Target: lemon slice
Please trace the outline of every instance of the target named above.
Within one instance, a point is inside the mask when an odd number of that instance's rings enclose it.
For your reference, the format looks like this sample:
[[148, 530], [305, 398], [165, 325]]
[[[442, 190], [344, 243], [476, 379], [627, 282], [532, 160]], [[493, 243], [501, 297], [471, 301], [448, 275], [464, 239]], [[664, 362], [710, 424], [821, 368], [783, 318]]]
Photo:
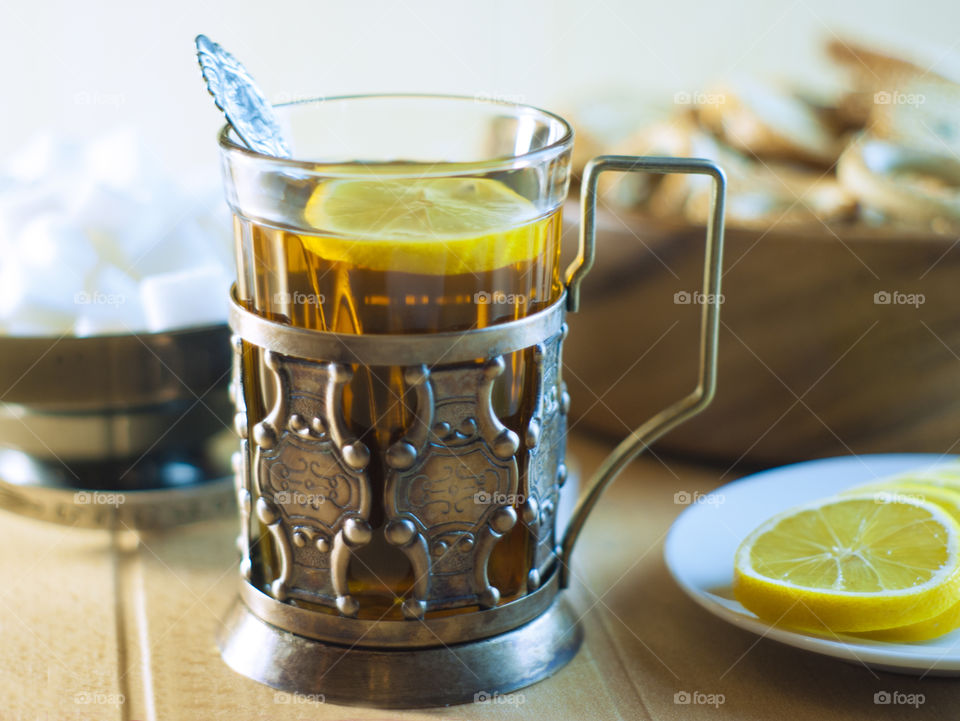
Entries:
[[868, 489], [876, 487], [886, 487], [891, 485], [907, 483], [912, 484], [921, 484], [939, 487], [960, 493], [960, 463], [952, 462], [943, 465], [900, 474], [855, 487], [852, 491], [859, 489]]
[[917, 480], [919, 476], [904, 476], [910, 480], [891, 480], [867, 484], [853, 488], [842, 493], [841, 496], [854, 495], [861, 495], [865, 493], [879, 494], [889, 500], [906, 499], [924, 500], [932, 502], [944, 509], [960, 524], [960, 486], [956, 489], [946, 486], [939, 486]]
[[762, 524], [743, 541], [735, 556], [734, 589], [736, 599], [759, 617], [771, 623], [805, 629], [858, 632], [906, 626], [934, 618], [954, 605], [960, 595], [960, 525], [943, 509], [932, 502], [883, 494], [866, 494], [824, 499], [786, 511]]
[[[960, 477], [954, 476], [957, 468], [929, 472], [907, 473], [889, 480], [867, 484], [846, 491], [844, 495], [870, 492], [883, 494], [890, 499], [897, 497], [930, 501], [941, 507], [960, 524]], [[955, 604], [942, 613], [930, 619], [898, 627], [855, 634], [869, 639], [900, 643], [910, 643], [928, 640], [960, 628], [960, 598]]]
[[907, 625], [886, 629], [850, 634], [860, 637], [883, 641], [899, 643], [909, 643], [930, 640], [960, 628], [960, 601], [942, 613], [930, 619]]
[[537, 257], [544, 251], [547, 228], [546, 218], [537, 222], [538, 212], [534, 204], [502, 183], [488, 178], [441, 177], [404, 179], [395, 178], [328, 181], [317, 187], [305, 206], [304, 220], [320, 234], [301, 236], [305, 247], [325, 260], [345, 262], [372, 269], [443, 275], [484, 272]]
[[[846, 491], [844, 495], [872, 492], [884, 494], [889, 498], [903, 497], [930, 501], [941, 507], [960, 523], [960, 483], [952, 486], [953, 472], [943, 473], [939, 469], [934, 473], [909, 473], [900, 475], [891, 480], [871, 483]], [[923, 641], [938, 637], [960, 627], [960, 598], [957, 603], [933, 618], [915, 623], [888, 629], [865, 632], [857, 635], [876, 640], [903, 643]]]

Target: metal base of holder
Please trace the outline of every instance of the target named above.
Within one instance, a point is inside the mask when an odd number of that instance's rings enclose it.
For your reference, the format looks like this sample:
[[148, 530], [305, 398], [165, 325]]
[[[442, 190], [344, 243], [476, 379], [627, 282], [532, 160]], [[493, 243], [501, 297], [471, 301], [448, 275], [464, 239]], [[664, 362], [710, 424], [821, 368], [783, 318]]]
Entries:
[[480, 640], [453, 645], [414, 649], [377, 649], [334, 645], [299, 636], [272, 626], [253, 614], [242, 601], [236, 600], [217, 640], [224, 660], [236, 672], [277, 689], [292, 693], [321, 696], [326, 703], [385, 708], [418, 708], [481, 701], [531, 685], [555, 673], [574, 657], [582, 641], [582, 630], [576, 616], [562, 595], [540, 616], [514, 630]]

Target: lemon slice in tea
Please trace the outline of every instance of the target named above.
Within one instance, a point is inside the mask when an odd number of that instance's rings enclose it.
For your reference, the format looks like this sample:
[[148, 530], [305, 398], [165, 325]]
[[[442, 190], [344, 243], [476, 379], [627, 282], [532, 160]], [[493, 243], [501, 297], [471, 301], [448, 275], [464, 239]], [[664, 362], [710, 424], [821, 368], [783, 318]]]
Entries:
[[437, 178], [386, 178], [380, 179], [334, 180], [318, 185], [304, 209], [304, 218], [319, 234], [301, 236], [305, 248], [326, 260], [343, 262], [372, 269], [439, 275], [485, 272], [534, 258], [543, 253], [548, 229], [533, 203], [498, 181], [486, 178], [441, 177]]
[[770, 623], [815, 630], [861, 632], [916, 624], [944, 613], [957, 602], [960, 585], [960, 527], [947, 511], [930, 501], [880, 494], [826, 498], [785, 512], [766, 521], [743, 541], [735, 556], [734, 596], [748, 609]]

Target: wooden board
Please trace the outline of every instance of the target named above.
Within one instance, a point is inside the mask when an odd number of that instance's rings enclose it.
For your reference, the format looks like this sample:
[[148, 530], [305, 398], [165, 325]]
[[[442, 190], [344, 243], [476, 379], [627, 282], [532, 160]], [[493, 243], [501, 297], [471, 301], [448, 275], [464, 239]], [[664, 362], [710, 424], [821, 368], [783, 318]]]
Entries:
[[[960, 250], [955, 238], [860, 229], [774, 227], [764, 230], [727, 229], [720, 336], [718, 393], [712, 406], [701, 416], [671, 433], [659, 444], [661, 449], [732, 463], [773, 464], [824, 456], [887, 451], [956, 452], [960, 447]], [[599, 220], [597, 264], [584, 282], [582, 312], [571, 318], [564, 359], [574, 401], [571, 413], [585, 427], [617, 438], [693, 388], [700, 306], [674, 301], [692, 297], [702, 282], [703, 228], [654, 226], [640, 216], [605, 212]], [[874, 302], [878, 292], [900, 301], [922, 295], [922, 305]], [[567, 212], [569, 240], [575, 235], [576, 207]]]

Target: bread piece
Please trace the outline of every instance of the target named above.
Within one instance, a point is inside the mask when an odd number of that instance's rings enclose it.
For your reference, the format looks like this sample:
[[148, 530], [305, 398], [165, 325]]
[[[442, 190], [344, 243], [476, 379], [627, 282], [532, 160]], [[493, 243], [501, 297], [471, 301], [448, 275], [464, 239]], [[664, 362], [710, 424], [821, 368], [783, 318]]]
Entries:
[[870, 47], [851, 39], [834, 37], [827, 42], [826, 49], [827, 55], [836, 63], [846, 69], [854, 81], [857, 88], [864, 91], [874, 89], [877, 83], [886, 83], [892, 80], [905, 80], [926, 74], [926, 69], [907, 59]]
[[[682, 176], [672, 175], [662, 176], [637, 173], [608, 173], [601, 176], [598, 188], [599, 196], [602, 202], [618, 208], [632, 208], [644, 205], [646, 210], [657, 216], [678, 216], [687, 195], [686, 182]], [[693, 154], [693, 135], [700, 133], [690, 115], [682, 113], [642, 128], [609, 150], [610, 154], [648, 156], [673, 156], [688, 157]]]
[[851, 131], [862, 130], [863, 120], [852, 120], [843, 105], [848, 99], [848, 92], [834, 89], [801, 87], [794, 91], [795, 96], [810, 107], [826, 126], [834, 137], [840, 138]]
[[915, 79], [892, 91], [877, 91], [867, 124], [872, 135], [895, 144], [946, 157], [960, 158], [960, 86], [945, 80], [930, 78], [926, 79]]
[[606, 94], [591, 98], [582, 98], [576, 107], [568, 108], [560, 114], [570, 120], [576, 135], [571, 164], [572, 175], [575, 181], [579, 181], [588, 162], [598, 155], [615, 152], [615, 148], [638, 129], [662, 120], [668, 111], [660, 104], [645, 102], [628, 93], [618, 93], [614, 95]]
[[[752, 164], [748, 169], [728, 174], [726, 220], [729, 225], [745, 227], [768, 227], [775, 224], [795, 225], [845, 222], [857, 217], [857, 199], [834, 178], [832, 174], [778, 164]], [[692, 192], [683, 209], [690, 222], [705, 223], [709, 209], [710, 195], [708, 187], [702, 186]]]
[[955, 232], [960, 225], [960, 160], [897, 145], [865, 135], [851, 144], [841, 157], [838, 166], [838, 178], [845, 188], [856, 196], [871, 216], [880, 216], [915, 225], [926, 225], [939, 232]]
[[830, 127], [812, 107], [792, 95], [747, 78], [739, 78], [717, 86], [704, 96], [715, 99], [712, 103], [697, 106], [697, 113], [701, 123], [717, 137], [736, 149], [763, 159], [793, 160], [828, 167], [834, 163], [841, 150], [838, 139]]
[[873, 120], [878, 106], [886, 104], [895, 105], [896, 95], [908, 93], [907, 87], [919, 82], [937, 85], [941, 83], [952, 84], [948, 77], [909, 59], [847, 38], [834, 39], [827, 43], [826, 50], [829, 57], [846, 71], [850, 86], [847, 92], [838, 103], [839, 114], [849, 123], [864, 126], [870, 125]]

